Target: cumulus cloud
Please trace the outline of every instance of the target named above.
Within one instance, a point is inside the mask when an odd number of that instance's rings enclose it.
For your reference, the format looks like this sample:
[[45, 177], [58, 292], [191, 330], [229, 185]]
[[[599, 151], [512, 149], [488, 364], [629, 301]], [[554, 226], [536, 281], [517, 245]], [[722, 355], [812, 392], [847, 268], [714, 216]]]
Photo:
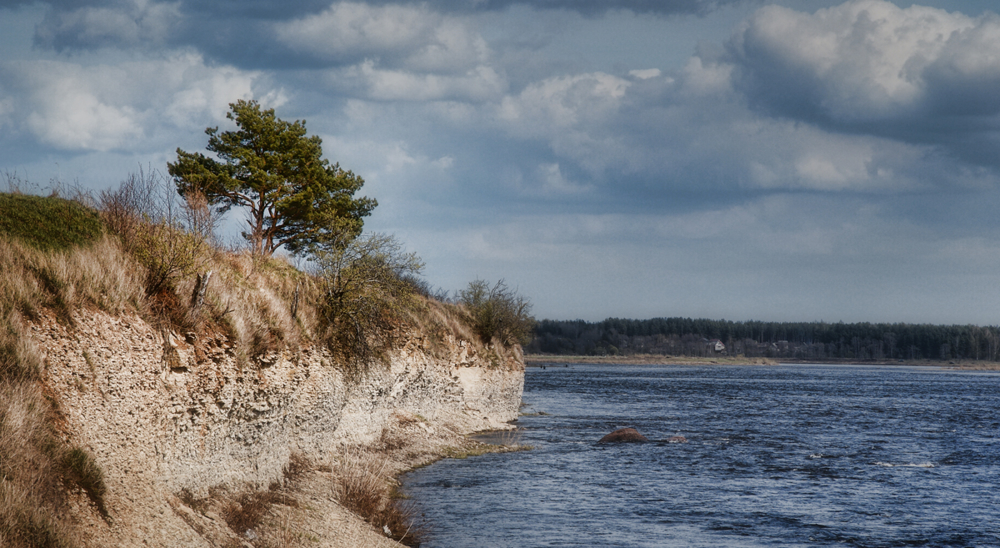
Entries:
[[[922, 191], [944, 187], [978, 188], [989, 184], [995, 175], [952, 154], [953, 141], [902, 140], [885, 131], [841, 131], [819, 122], [804, 123], [789, 116], [775, 116], [768, 110], [746, 108], [747, 91], [736, 82], [737, 67], [729, 57], [705, 55], [693, 56], [685, 66], [666, 75], [657, 69], [636, 69], [625, 78], [602, 73], [586, 73], [551, 77], [528, 85], [498, 102], [493, 120], [511, 139], [543, 141], [552, 156], [541, 165], [558, 165], [563, 174], [572, 168], [579, 184], [602, 189], [591, 194], [597, 200], [643, 207], [663, 206], [672, 191], [718, 191], [722, 197], [729, 192], [807, 190], [825, 192], [889, 193]], [[516, 173], [538, 173], [539, 157], [525, 158]]]
[[[231, 68], [207, 66], [199, 55], [181, 54], [166, 59], [130, 62], [117, 65], [85, 65], [62, 61], [10, 62], [0, 64], [0, 98], [8, 106], [6, 117], [10, 126], [53, 148], [68, 151], [134, 150], [157, 142], [157, 134], [167, 128], [190, 130], [203, 129], [205, 120], [220, 120], [224, 115], [230, 101], [254, 96], [254, 84], [260, 75]], [[284, 101], [278, 89], [270, 95], [261, 94], [272, 103]]]
[[584, 121], [606, 117], [620, 106], [630, 82], [603, 72], [554, 77], [529, 85], [517, 95], [504, 98], [498, 113], [500, 118], [512, 124], [518, 124], [522, 131], [542, 133], [554, 131], [560, 131], [580, 125]]
[[352, 77], [358, 80], [364, 88], [366, 98], [382, 101], [423, 101], [458, 100], [480, 102], [498, 97], [505, 91], [506, 83], [491, 67], [481, 66], [462, 74], [453, 75], [423, 74], [399, 70], [383, 70], [376, 67], [372, 61], [366, 61], [359, 66], [334, 74]]
[[[705, 14], [722, 6], [740, 3], [746, 0], [375, 0], [367, 2], [331, 2], [327, 0], [309, 0], [291, 3], [268, 0], [195, 2], [190, 0], [48, 0], [46, 17], [36, 28], [35, 44], [58, 51], [92, 50], [106, 47], [117, 48], [194, 47], [207, 56], [240, 66], [253, 68], [353, 64], [374, 56], [393, 67], [404, 61], [418, 71], [467, 71], [487, 53], [485, 41], [462, 19], [477, 14], [501, 11], [516, 5], [547, 11], [567, 11], [596, 16], [613, 10], [670, 15]], [[0, 7], [15, 7], [31, 3], [20, 0], [3, 0]]]
[[179, 2], [166, 3], [149, 0], [124, 0], [116, 2], [77, 5], [73, 3], [63, 6], [55, 5], [49, 10], [44, 19], [36, 28], [35, 41], [36, 45], [53, 48], [57, 51], [111, 47], [157, 46], [165, 43], [182, 19]]
[[[539, 9], [553, 9], [574, 11], [586, 14], [598, 14], [612, 10], [627, 10], [639, 13], [649, 13], [670, 15], [679, 14], [705, 14], [724, 6], [742, 3], [747, 0], [419, 0], [420, 2], [429, 4], [439, 9], [461, 11], [487, 11], [502, 10], [514, 5], [524, 5]], [[412, 0], [415, 4], [418, 0]]]
[[436, 72], [463, 72], [486, 60], [488, 48], [484, 40], [465, 21], [429, 10], [426, 5], [416, 6], [391, 5], [379, 7], [353, 2], [337, 2], [321, 13], [276, 24], [277, 41], [297, 52], [334, 64], [353, 64], [369, 59], [379, 59], [383, 65], [404, 65], [413, 70]]
[[[974, 18], [959, 13], [918, 6], [902, 8], [884, 0], [854, 0], [809, 14], [778, 6], [768, 6], [757, 11], [738, 28], [727, 47], [735, 67], [734, 83], [755, 107], [769, 113], [810, 121], [830, 127], [882, 134], [909, 140], [928, 140], [927, 134], [968, 130], [974, 125], [981, 129], [985, 116], [994, 117], [987, 125], [1000, 129], [996, 116], [1000, 113], [1000, 99], [995, 92], [1000, 76], [1000, 17], [990, 13]], [[951, 118], [957, 115], [976, 115], [978, 119], [964, 122]]]
[[517, 94], [505, 96], [495, 107], [495, 122], [513, 137], [521, 139], [544, 139], [558, 156], [571, 160], [596, 175], [629, 155], [620, 132], [616, 130], [616, 118], [622, 106], [628, 89], [633, 83], [626, 79], [600, 72], [553, 77], [528, 85]]

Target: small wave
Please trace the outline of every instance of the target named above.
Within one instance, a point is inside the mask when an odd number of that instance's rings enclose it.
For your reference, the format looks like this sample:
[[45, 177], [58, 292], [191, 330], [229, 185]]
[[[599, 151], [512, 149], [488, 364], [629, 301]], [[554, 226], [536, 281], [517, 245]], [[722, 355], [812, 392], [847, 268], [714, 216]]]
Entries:
[[918, 463], [896, 464], [880, 462], [875, 463], [876, 466], [891, 467], [903, 467], [926, 468], [933, 468], [936, 466], [932, 463]]

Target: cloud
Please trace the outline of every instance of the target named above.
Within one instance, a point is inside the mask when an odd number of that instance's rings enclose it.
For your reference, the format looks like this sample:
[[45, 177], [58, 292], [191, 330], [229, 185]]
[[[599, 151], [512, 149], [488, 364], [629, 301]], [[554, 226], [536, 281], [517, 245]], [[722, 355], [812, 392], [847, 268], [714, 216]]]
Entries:
[[[844, 194], [795, 193], [759, 196], [736, 204], [711, 205], [692, 211], [662, 212], [573, 212], [509, 213], [490, 217], [477, 225], [445, 226], [431, 218], [419, 229], [411, 223], [406, 239], [428, 262], [428, 279], [447, 288], [460, 288], [471, 279], [498, 272], [532, 299], [540, 317], [599, 320], [609, 316], [630, 317], [683, 316], [745, 319], [856, 321], [990, 322], [989, 311], [1000, 299], [991, 297], [989, 306], [975, 302], [988, 294], [994, 271], [1000, 266], [996, 230], [963, 229], [947, 234], [920, 215], [909, 217], [900, 210], [944, 207], [943, 216], [970, 206], [967, 200], [943, 201], [934, 196], [872, 197]], [[988, 213], [995, 203], [972, 206], [972, 214]], [[956, 276], [956, 263], [966, 269]], [[956, 298], [963, 307], [947, 304]]]
[[604, 170], [609, 163], [622, 156], [622, 145], [614, 131], [607, 131], [623, 104], [627, 90], [633, 83], [622, 78], [604, 73], [597, 72], [553, 77], [528, 85], [517, 94], [505, 96], [496, 106], [495, 123], [506, 130], [511, 137], [521, 139], [545, 139], [556, 154], [584, 166], [594, 174]]
[[724, 6], [742, 3], [746, 0], [428, 0], [421, 0], [421, 3], [426, 3], [438, 9], [450, 11], [491, 11], [502, 10], [515, 5], [523, 5], [542, 10], [562, 10], [573, 11], [589, 15], [599, 14], [612, 10], [626, 10], [638, 13], [648, 13], [668, 15], [687, 14], [705, 14]]
[[117, 2], [102, 2], [95, 5], [80, 5], [73, 3], [63, 6], [53, 5], [41, 23], [36, 26], [35, 45], [52, 48], [57, 51], [94, 49], [104, 47], [133, 48], [137, 46], [153, 47], [164, 44], [182, 20], [179, 2], [155, 2], [151, 0], [126, 0]]
[[637, 79], [644, 80], [661, 76], [662, 73], [660, 69], [656, 68], [650, 69], [638, 69], [629, 71], [629, 75]]
[[485, 40], [463, 20], [431, 11], [425, 5], [417, 6], [391, 5], [378, 7], [355, 2], [337, 2], [321, 13], [276, 24], [275, 32], [277, 41], [296, 52], [333, 65], [354, 64], [369, 59], [378, 59], [382, 66], [405, 66], [412, 70], [431, 72], [464, 72], [485, 61], [489, 53]]
[[577, 126], [586, 121], [604, 117], [615, 111], [620, 105], [630, 82], [621, 78], [599, 72], [592, 73], [552, 77], [526, 87], [516, 96], [506, 97], [500, 107], [498, 114], [501, 119], [533, 133], [553, 133]]
[[254, 91], [260, 75], [228, 67], [209, 67], [200, 56], [193, 54], [179, 54], [163, 59], [127, 62], [116, 65], [86, 65], [62, 61], [8, 62], [0, 65], [0, 104], [5, 105], [7, 125], [49, 147], [65, 151], [147, 150], [162, 144], [162, 134], [175, 130], [200, 131], [206, 121], [223, 119], [228, 103], [240, 98], [262, 97], [271, 104], [280, 104], [284, 99], [280, 90]]
[[734, 85], [755, 108], [767, 113], [815, 123], [837, 130], [877, 134], [911, 142], [933, 142], [949, 134], [1000, 129], [1000, 98], [995, 92], [1000, 81], [1000, 18], [990, 12], [974, 19], [960, 13], [915, 5], [904, 9], [882, 0], [855, 0], [810, 14], [770, 5], [755, 12], [736, 31], [728, 46], [729, 59], [734, 65]]
[[[169, 47], [193, 47], [210, 58], [248, 68], [335, 66], [358, 63], [367, 58], [378, 58], [387, 66], [397, 68], [404, 62], [416, 71], [467, 71], [488, 52], [484, 41], [465, 21], [469, 16], [502, 11], [515, 5], [551, 12], [573, 12], [595, 17], [613, 10], [625, 10], [640, 14], [682, 15], [703, 14], [744, 0], [377, 0], [368, 2], [331, 2], [327, 0], [309, 0], [291, 3], [267, 0], [197, 2], [190, 0], [48, 0], [45, 19], [36, 26], [35, 45], [61, 52], [113, 48], [125, 49]], [[31, 4], [20, 0], [2, 0], [0, 8]]]
[[506, 82], [491, 67], [481, 66], [470, 70], [464, 74], [454, 75], [423, 74], [399, 70], [383, 70], [376, 67], [373, 62], [367, 61], [356, 67], [352, 67], [346, 71], [334, 73], [333, 78], [345, 76], [355, 79], [363, 86], [365, 96], [370, 99], [381, 101], [426, 101], [457, 100], [479, 102], [500, 97], [506, 88]]

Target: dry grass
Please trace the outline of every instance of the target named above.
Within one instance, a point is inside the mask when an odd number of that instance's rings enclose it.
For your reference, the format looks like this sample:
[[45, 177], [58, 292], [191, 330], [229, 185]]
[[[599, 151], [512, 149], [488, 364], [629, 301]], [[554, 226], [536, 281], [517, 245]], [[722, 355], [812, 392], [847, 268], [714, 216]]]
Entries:
[[[20, 547], [24, 546], [65, 547], [74, 546], [72, 526], [66, 521], [66, 498], [73, 489], [81, 489], [103, 515], [107, 516], [104, 500], [105, 489], [100, 468], [90, 455], [81, 448], [67, 446], [56, 433], [53, 404], [44, 396], [41, 384], [42, 359], [27, 333], [27, 321], [52, 311], [60, 320], [72, 324], [74, 311], [95, 307], [113, 313], [143, 309], [144, 300], [141, 279], [134, 262], [120, 251], [116, 240], [103, 235], [100, 230], [88, 230], [89, 236], [60, 245], [41, 245], [34, 239], [10, 232], [16, 228], [7, 227], [0, 237], [0, 480], [0, 546]], [[48, 202], [37, 198], [24, 203], [38, 205], [43, 214]], [[83, 216], [87, 222], [97, 215]], [[74, 226], [65, 226], [65, 230], [74, 231]]]
[[465, 310], [463, 306], [447, 303], [424, 297], [418, 297], [416, 306], [411, 307], [408, 311], [407, 319], [414, 327], [422, 332], [434, 335], [431, 340], [443, 340], [448, 337], [458, 340], [476, 341], [477, 337], [471, 327], [471, 317]]
[[[221, 486], [210, 488], [208, 497], [200, 498], [187, 489], [182, 489], [177, 495], [183, 504], [203, 515], [215, 510], [222, 516], [229, 528], [241, 541], [231, 543], [235, 546], [243, 546], [245, 541], [258, 548], [286, 548], [299, 545], [303, 534], [298, 523], [293, 524], [291, 514], [287, 509], [299, 509], [300, 505], [293, 495], [298, 485], [314, 468], [311, 462], [299, 453], [292, 453], [284, 469], [282, 481], [272, 483], [266, 491], [250, 488], [242, 491], [232, 492]], [[275, 508], [276, 504], [288, 507], [284, 510]]]
[[22, 382], [14, 383], [4, 382], [0, 384], [0, 546], [12, 548], [43, 547], [60, 548], [73, 546], [71, 527], [61, 519], [63, 515], [65, 493], [61, 480], [61, 471], [58, 455], [60, 444], [46, 418], [47, 404], [36, 384]]
[[393, 497], [393, 489], [387, 478], [390, 476], [389, 460], [383, 456], [358, 450], [352, 450], [340, 455], [334, 470], [337, 481], [334, 486], [334, 493], [341, 505], [362, 518], [394, 540], [408, 546], [419, 546], [426, 534], [425, 528], [417, 522], [417, 512], [412, 503]]
[[[68, 495], [81, 490], [108, 520], [103, 479], [98, 463], [82, 449], [68, 446], [57, 436], [54, 403], [42, 393], [43, 363], [27, 332], [29, 322], [52, 313], [62, 322], [72, 326], [74, 315], [92, 308], [114, 314], [137, 313], [156, 326], [186, 334], [193, 331], [197, 340], [226, 336], [243, 363], [266, 365], [275, 352], [323, 340], [328, 334], [318, 306], [323, 296], [320, 282], [279, 258], [265, 258], [225, 251], [213, 245], [200, 247], [195, 269], [175, 270], [151, 293], [148, 257], [155, 249], [129, 249], [116, 234], [98, 233], [85, 243], [45, 249], [30, 244], [30, 239], [10, 237], [0, 231], [0, 547], [73, 547], [75, 535], [67, 513]], [[408, 545], [418, 545], [423, 531], [414, 524], [415, 512], [411, 505], [394, 497], [387, 463], [369, 453], [346, 455], [333, 471], [339, 479], [335, 489], [342, 504], [394, 539]], [[211, 507], [222, 514], [232, 530], [246, 540], [246, 530], [283, 531], [255, 541], [255, 546], [281, 545], [294, 529], [272, 510], [274, 505], [295, 503], [282, 492], [313, 469], [312, 464], [293, 454], [282, 483], [267, 491], [250, 491], [199, 499], [184, 491], [179, 495], [186, 505], [201, 512]], [[465, 340], [485, 351], [477, 342], [463, 307], [418, 297], [405, 309], [399, 329], [422, 329], [425, 344], [447, 352], [443, 339]], [[212, 271], [201, 306], [192, 303], [197, 276]], [[384, 451], [402, 448], [404, 440], [390, 436], [382, 438]], [[166, 237], [192, 238], [196, 236], [169, 230]]]
[[298, 501], [278, 484], [272, 484], [268, 490], [258, 490], [252, 487], [239, 491], [231, 491], [223, 486], [210, 487], [208, 496], [203, 498], [196, 497], [189, 489], [182, 489], [177, 495], [181, 502], [193, 510], [205, 516], [212, 515], [215, 511], [221, 516], [235, 537], [226, 546], [244, 546], [248, 543], [259, 548], [281, 547], [286, 548], [297, 545], [294, 541], [303, 535], [292, 525], [288, 511], [275, 507], [279, 505], [292, 509], [300, 508]]
[[[281, 258], [259, 259], [245, 253], [236, 254], [218, 253], [208, 268], [214, 272], [209, 282], [205, 300], [206, 308], [201, 314], [203, 320], [223, 326], [237, 344], [237, 355], [244, 361], [289, 347], [293, 347], [313, 339], [318, 319], [315, 306], [316, 283], [310, 277], [297, 270]], [[190, 296], [194, 289], [194, 278], [178, 283], [177, 293]], [[298, 296], [295, 317], [291, 314], [298, 289]]]
[[93, 307], [114, 313], [141, 308], [143, 300], [141, 284], [135, 275], [134, 264], [120, 252], [114, 240], [103, 235], [90, 245], [43, 251], [21, 240], [0, 239], [0, 478], [0, 546], [72, 546], [72, 528], [64, 521], [66, 496], [71, 489], [81, 488], [101, 513], [106, 516], [103, 479], [100, 468], [83, 449], [67, 447], [56, 435], [52, 404], [45, 398], [40, 384], [42, 360], [27, 334], [27, 321], [51, 310], [63, 321], [72, 323], [72, 311]]
[[[66, 498], [70, 491], [79, 488], [85, 493], [101, 515], [109, 519], [104, 497], [106, 493], [102, 470], [83, 448], [67, 446], [56, 433], [52, 405], [46, 398], [37, 377], [39, 360], [36, 351], [24, 336], [17, 338], [17, 346], [7, 345], [4, 360], [8, 365], [0, 382], [0, 547], [72, 547], [72, 526], [65, 521]], [[18, 324], [7, 323], [8, 330]], [[9, 332], [5, 338], [10, 342], [12, 336]]]
[[62, 320], [71, 321], [71, 311], [92, 306], [114, 314], [129, 310], [142, 310], [144, 300], [140, 274], [135, 263], [122, 253], [113, 238], [103, 237], [94, 245], [53, 252], [42, 251], [20, 242], [0, 238], [0, 313], [18, 312], [32, 318], [45, 309], [54, 311]]
[[77, 446], [65, 452], [62, 456], [63, 476], [65, 481], [80, 487], [102, 515], [107, 519], [109, 515], [104, 500], [106, 489], [102, 470], [93, 458], [85, 451]]
[[245, 537], [255, 538], [259, 534], [255, 531], [259, 529], [265, 517], [269, 516], [273, 505], [282, 504], [293, 507], [297, 505], [296, 501], [277, 491], [252, 491], [238, 494], [229, 500], [222, 510], [222, 514], [227, 524], [233, 532]]

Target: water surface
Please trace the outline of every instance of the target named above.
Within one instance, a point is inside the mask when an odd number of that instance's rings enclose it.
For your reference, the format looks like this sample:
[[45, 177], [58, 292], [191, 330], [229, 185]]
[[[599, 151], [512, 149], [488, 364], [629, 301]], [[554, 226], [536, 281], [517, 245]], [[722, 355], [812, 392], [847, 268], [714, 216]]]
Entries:
[[[766, 367], [577, 366], [527, 369], [525, 387], [525, 413], [545, 412], [519, 419], [523, 443], [535, 446], [533, 451], [443, 461], [407, 475], [404, 486], [429, 521], [433, 536], [425, 546], [448, 548], [472, 546], [736, 546], [1000, 546], [1000, 375], [920, 368], [805, 365]], [[625, 425], [634, 427], [654, 441], [646, 444], [603, 445], [595, 442], [605, 434]], [[684, 435], [689, 443], [667, 443], [673, 435]]]

